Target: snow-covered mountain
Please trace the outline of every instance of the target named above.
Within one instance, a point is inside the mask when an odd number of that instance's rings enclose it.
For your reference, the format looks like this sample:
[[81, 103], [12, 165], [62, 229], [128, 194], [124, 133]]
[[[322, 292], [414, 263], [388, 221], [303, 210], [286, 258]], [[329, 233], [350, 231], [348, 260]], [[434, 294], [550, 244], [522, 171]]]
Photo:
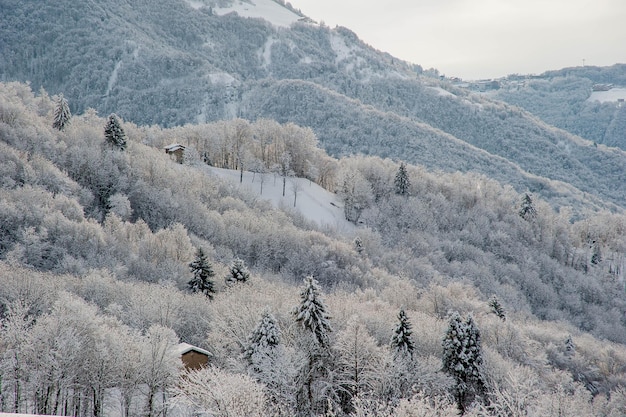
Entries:
[[404, 62], [362, 43], [356, 34], [345, 28], [331, 28], [308, 21], [297, 11], [271, 0], [216, 2], [205, 0], [161, 0], [145, 3], [88, 0], [79, 3], [63, 0], [53, 3], [29, 0], [2, 4], [0, 79], [29, 81], [35, 90], [44, 87], [50, 94], [64, 93], [75, 113], [92, 107], [102, 114], [116, 113], [126, 120], [142, 124], [173, 126], [241, 117], [251, 120], [266, 118], [311, 127], [328, 153], [337, 157], [358, 153], [388, 157], [443, 171], [476, 172], [510, 185], [520, 192], [528, 190], [549, 199], [554, 207], [570, 206], [579, 211], [602, 208], [622, 211], [626, 206], [625, 153], [551, 127], [519, 108], [458, 88], [444, 80], [430, 77], [419, 65]]

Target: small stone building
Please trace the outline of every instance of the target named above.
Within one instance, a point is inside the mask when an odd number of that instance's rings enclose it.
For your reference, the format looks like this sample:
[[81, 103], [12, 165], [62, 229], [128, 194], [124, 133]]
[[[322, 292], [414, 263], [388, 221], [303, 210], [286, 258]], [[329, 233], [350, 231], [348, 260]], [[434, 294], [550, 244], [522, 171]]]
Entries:
[[166, 154], [170, 155], [170, 158], [178, 163], [182, 164], [184, 159], [185, 146], [177, 143], [174, 143], [164, 147]]
[[187, 370], [197, 370], [208, 365], [209, 357], [211, 356], [210, 352], [198, 347], [185, 343], [180, 343], [175, 347], [177, 355], [180, 356], [184, 366]]

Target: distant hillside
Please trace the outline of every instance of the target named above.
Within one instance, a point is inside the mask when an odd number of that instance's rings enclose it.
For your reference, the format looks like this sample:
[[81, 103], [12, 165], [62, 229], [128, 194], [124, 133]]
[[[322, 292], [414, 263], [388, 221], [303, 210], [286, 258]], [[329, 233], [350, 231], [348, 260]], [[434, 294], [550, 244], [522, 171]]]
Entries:
[[[509, 77], [510, 79], [501, 82], [501, 88], [490, 93], [491, 97], [522, 107], [548, 123], [599, 144], [626, 149], [626, 106], [617, 100], [626, 98], [626, 64], [618, 64], [610, 67], [576, 67], [546, 72], [540, 75], [531, 77]], [[598, 93], [593, 93], [593, 88], [598, 85], [610, 87], [612, 91], [619, 90], [620, 94], [614, 94], [612, 99], [597, 100]]]
[[[622, 211], [626, 206], [625, 153], [584, 141], [551, 127], [514, 107], [454, 88], [450, 84], [422, 76], [420, 67], [403, 62], [364, 44], [347, 28], [332, 29], [299, 18], [300, 14], [278, 4], [168, 0], [129, 3], [119, 0], [105, 2], [90, 0], [78, 3], [67, 0], [52, 2], [2, 0], [0, 7], [3, 17], [0, 23], [0, 79], [28, 81], [35, 90], [44, 87], [50, 94], [63, 93], [76, 113], [91, 107], [103, 115], [115, 112], [127, 120], [142, 124], [172, 126], [226, 119], [267, 117], [312, 128], [327, 151], [336, 157], [355, 153], [386, 156], [449, 171], [478, 172], [513, 186], [518, 191], [528, 190], [545, 197], [555, 206], [571, 205], [577, 212], [601, 207]], [[278, 18], [278, 10], [298, 21], [286, 29], [287, 20]]]

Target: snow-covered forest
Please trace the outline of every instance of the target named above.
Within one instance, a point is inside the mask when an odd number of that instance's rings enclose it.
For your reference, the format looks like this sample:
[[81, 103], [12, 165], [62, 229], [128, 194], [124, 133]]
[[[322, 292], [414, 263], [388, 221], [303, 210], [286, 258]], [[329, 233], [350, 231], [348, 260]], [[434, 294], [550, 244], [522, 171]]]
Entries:
[[[141, 126], [90, 109], [72, 116], [61, 98], [20, 83], [0, 83], [0, 306], [0, 411], [87, 416], [312, 416], [487, 416], [620, 416], [626, 409], [626, 332], [623, 271], [626, 248], [626, 215], [589, 209], [583, 217], [564, 206], [557, 211], [546, 200], [478, 174], [439, 171], [406, 162], [370, 156], [331, 158], [320, 147], [312, 129], [270, 120], [235, 120], [170, 128]], [[338, 194], [347, 219], [355, 224], [353, 232], [319, 226], [294, 210], [280, 210], [247, 189], [210, 173], [206, 164], [281, 178], [292, 176], [307, 178]], [[182, 341], [211, 352], [209, 368], [187, 372], [171, 349]], [[175, 163], [162, 149], [175, 141], [187, 145], [183, 164]]]

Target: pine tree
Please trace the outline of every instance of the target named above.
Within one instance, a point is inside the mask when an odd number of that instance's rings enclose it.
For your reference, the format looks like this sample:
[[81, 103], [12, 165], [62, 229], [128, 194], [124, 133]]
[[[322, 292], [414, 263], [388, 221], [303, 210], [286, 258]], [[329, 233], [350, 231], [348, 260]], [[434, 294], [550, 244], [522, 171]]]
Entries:
[[404, 357], [412, 358], [415, 347], [411, 336], [412, 334], [411, 325], [405, 312], [402, 308], [398, 315], [398, 322], [391, 339], [391, 347], [395, 358]]
[[295, 312], [295, 321], [301, 324], [304, 329], [311, 332], [321, 347], [328, 347], [328, 336], [332, 329], [329, 320], [330, 318], [323, 300], [321, 296], [321, 290], [317, 282], [313, 277], [309, 276], [304, 281], [305, 285], [300, 294], [301, 298], [301, 302]]
[[229, 284], [240, 283], [244, 283], [248, 281], [250, 274], [243, 260], [239, 258], [235, 258], [231, 264], [229, 274], [226, 278], [226, 283]]
[[395, 193], [398, 195], [408, 195], [410, 184], [410, 182], [406, 168], [406, 166], [403, 161], [400, 165], [395, 177], [394, 183], [395, 187]]
[[105, 138], [111, 145], [116, 147], [121, 150], [125, 150], [126, 146], [126, 136], [124, 131], [116, 114], [112, 113], [109, 117], [104, 131], [105, 135]]
[[522, 200], [521, 206], [519, 211], [519, 215], [523, 218], [528, 221], [535, 218], [537, 213], [532, 200], [529, 194], [526, 192]]
[[480, 333], [471, 315], [463, 322], [459, 314], [455, 312], [451, 316], [448, 329], [443, 340], [443, 370], [454, 378], [455, 382], [454, 394], [459, 410], [463, 413], [472, 402], [485, 395], [485, 386], [482, 371], [482, 355], [480, 337]]
[[194, 277], [188, 282], [189, 289], [194, 293], [200, 292], [206, 295], [210, 299], [212, 299], [215, 292], [214, 287], [214, 283], [211, 279], [215, 274], [209, 261], [201, 248], [198, 248], [196, 252], [195, 259], [188, 265]]
[[64, 98], [63, 94], [60, 94], [57, 100], [54, 112], [53, 128], [62, 131], [70, 124], [71, 118], [71, 114], [67, 100]]
[[249, 365], [253, 366], [256, 364], [266, 356], [280, 344], [281, 334], [280, 330], [273, 315], [266, 310], [257, 326], [249, 336], [248, 340], [243, 352], [243, 357], [245, 358]]
[[505, 311], [497, 297], [495, 295], [491, 295], [493, 296], [489, 299], [488, 304], [494, 314], [495, 314], [503, 321], [507, 320], [506, 319]]

